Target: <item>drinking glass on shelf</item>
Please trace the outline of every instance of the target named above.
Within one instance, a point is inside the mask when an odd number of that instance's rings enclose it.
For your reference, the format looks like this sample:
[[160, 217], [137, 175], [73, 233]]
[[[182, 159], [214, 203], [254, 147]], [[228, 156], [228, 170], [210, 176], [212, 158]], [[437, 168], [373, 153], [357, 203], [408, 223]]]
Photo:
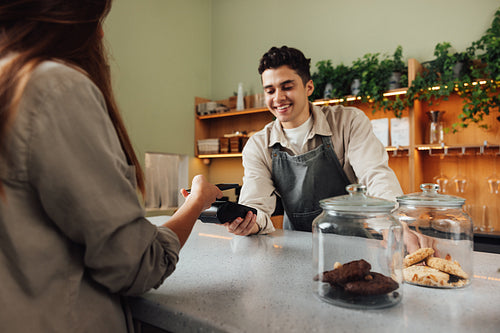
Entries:
[[445, 194], [448, 193], [447, 187], [448, 189], [449, 178], [441, 172], [440, 175], [437, 176], [433, 179], [435, 184], [439, 185], [439, 190], [438, 190], [441, 194]]
[[490, 193], [494, 194], [498, 194], [499, 192], [500, 184], [500, 180], [496, 174], [491, 174], [487, 179], [488, 186], [489, 190]]
[[456, 193], [459, 194], [463, 194], [466, 190], [468, 182], [468, 180], [464, 172], [463, 174], [462, 165], [464, 156], [464, 152], [460, 155], [458, 155], [457, 160], [457, 174], [454, 178], [453, 176], [452, 182], [454, 183], [454, 188]]
[[[438, 192], [442, 194], [444, 194], [448, 193], [448, 189], [449, 179], [443, 172], [442, 164], [440, 161], [440, 173], [439, 175], [434, 177], [433, 180], [435, 184], [439, 185], [439, 189]], [[440, 156], [441, 161], [444, 157], [445, 156]]]
[[487, 177], [486, 181], [487, 180], [489, 192], [493, 194], [498, 194], [500, 189], [500, 179], [497, 174], [496, 171], [496, 164], [497, 160], [496, 159], [497, 155], [494, 155], [494, 170], [493, 174], [488, 177]]
[[471, 204], [465, 204], [463, 207], [464, 212], [472, 219], [473, 223], [473, 232], [480, 231], [481, 227], [481, 226], [478, 222], [479, 219], [476, 219], [474, 216], [474, 208], [475, 206]]
[[490, 232], [494, 231], [494, 228], [490, 226], [490, 216], [489, 212], [488, 207], [487, 205], [483, 205], [482, 208], [482, 222], [480, 227], [479, 230], [485, 232]]

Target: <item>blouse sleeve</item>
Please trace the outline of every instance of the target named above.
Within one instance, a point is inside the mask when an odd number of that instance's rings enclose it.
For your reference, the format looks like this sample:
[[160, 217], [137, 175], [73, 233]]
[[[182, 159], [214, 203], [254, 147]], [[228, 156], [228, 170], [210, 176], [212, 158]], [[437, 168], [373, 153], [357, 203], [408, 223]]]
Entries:
[[180, 247], [179, 240], [174, 232], [166, 228], [159, 229], [144, 218], [144, 211], [139, 201], [135, 186], [135, 171], [133, 166], [129, 166], [114, 128], [108, 115], [104, 99], [98, 88], [84, 75], [62, 64], [35, 71], [24, 93], [34, 97], [22, 101], [20, 107], [30, 111], [31, 134], [28, 144], [28, 176], [34, 190], [38, 195], [43, 209], [62, 234], [85, 249], [83, 263], [91, 277], [110, 291], [128, 294], [137, 294], [159, 285], [175, 268]]

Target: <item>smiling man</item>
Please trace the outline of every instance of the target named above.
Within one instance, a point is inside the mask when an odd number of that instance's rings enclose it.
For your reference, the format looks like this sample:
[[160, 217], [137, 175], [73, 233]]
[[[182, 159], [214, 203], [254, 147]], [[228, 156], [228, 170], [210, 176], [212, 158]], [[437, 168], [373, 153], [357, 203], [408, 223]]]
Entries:
[[270, 218], [276, 208], [278, 197], [284, 208], [284, 229], [311, 231], [314, 218], [322, 211], [318, 201], [325, 198], [346, 194], [345, 186], [354, 183], [366, 184], [368, 195], [393, 200], [403, 193], [396, 176], [388, 165], [388, 155], [383, 145], [374, 135], [370, 121], [363, 111], [354, 107], [334, 106], [314, 106], [307, 100], [315, 88], [310, 75], [310, 61], [299, 50], [285, 46], [279, 48], [273, 47], [261, 58], [259, 68], [267, 106], [276, 119], [250, 138], [243, 151], [244, 178], [239, 203], [258, 209], [257, 215], [249, 212], [244, 219], [239, 218], [232, 222], [226, 224], [228, 231], [238, 235], [273, 232], [274, 228]]

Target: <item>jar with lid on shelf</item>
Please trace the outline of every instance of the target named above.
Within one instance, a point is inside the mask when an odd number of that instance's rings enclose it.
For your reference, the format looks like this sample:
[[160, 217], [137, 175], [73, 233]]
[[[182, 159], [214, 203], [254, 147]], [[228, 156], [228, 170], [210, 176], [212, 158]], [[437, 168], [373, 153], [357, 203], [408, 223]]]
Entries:
[[346, 187], [348, 194], [319, 201], [323, 211], [313, 222], [312, 230], [313, 240], [313, 292], [319, 299], [332, 304], [348, 308], [371, 309], [388, 307], [398, 304], [402, 298], [402, 289], [403, 231], [400, 223], [391, 213], [395, 206], [395, 202], [372, 197], [366, 195], [366, 186], [358, 184], [353, 184]]
[[402, 224], [405, 237], [405, 253], [403, 273], [405, 283], [421, 286], [441, 288], [461, 288], [470, 284], [473, 276], [472, 265], [473, 241], [473, 224], [471, 219], [463, 209], [465, 199], [455, 196], [439, 194], [439, 184], [425, 183], [420, 186], [422, 192], [405, 195], [397, 198], [399, 205], [398, 209], [394, 211], [394, 215]]

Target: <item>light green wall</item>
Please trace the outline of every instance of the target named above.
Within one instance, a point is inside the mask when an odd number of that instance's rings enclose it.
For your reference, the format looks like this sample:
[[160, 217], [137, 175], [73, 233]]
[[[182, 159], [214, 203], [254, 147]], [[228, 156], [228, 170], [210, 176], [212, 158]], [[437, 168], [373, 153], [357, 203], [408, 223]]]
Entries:
[[194, 154], [194, 96], [210, 96], [210, 54], [211, 40], [210, 23], [211, 1], [203, 0], [116, 0], [105, 23], [105, 35], [113, 56], [111, 60], [116, 96], [138, 156], [143, 161], [145, 152], [160, 152]]
[[[115, 91], [128, 129], [140, 159], [149, 151], [189, 154], [193, 157], [194, 143], [194, 96], [216, 99], [228, 98], [237, 88], [238, 82], [243, 82], [249, 94], [260, 92], [260, 79], [256, 70], [260, 56], [273, 45], [287, 45], [299, 48], [311, 59], [314, 66], [318, 60], [332, 59], [334, 63], [349, 64], [366, 53], [392, 53], [398, 44], [403, 46], [404, 56], [423, 61], [431, 59], [434, 47], [438, 42], [449, 41], [458, 50], [463, 50], [482, 35], [489, 26], [495, 12], [500, 6], [499, 0], [377, 0], [164, 0], [115, 0], [105, 27], [105, 35], [114, 56], [111, 60]], [[209, 171], [196, 159], [191, 159], [191, 174]], [[238, 181], [239, 174], [232, 179], [225, 173], [208, 175], [214, 181]], [[241, 168], [240, 161], [225, 161], [229, 168]]]
[[288, 45], [301, 49], [312, 61], [313, 66], [320, 60], [331, 59], [334, 64], [342, 63], [350, 65], [352, 61], [368, 53], [392, 54], [398, 45], [402, 45], [405, 58], [411, 57], [421, 61], [430, 60], [433, 56], [434, 47], [438, 42], [449, 41], [457, 50], [462, 51], [481, 36], [491, 24], [495, 12], [500, 6], [498, 0], [348, 0], [213, 0], [212, 37], [212, 98], [221, 99], [231, 95], [237, 88], [238, 82], [243, 82], [248, 93], [261, 92], [260, 79], [257, 72], [259, 57], [272, 46]]

